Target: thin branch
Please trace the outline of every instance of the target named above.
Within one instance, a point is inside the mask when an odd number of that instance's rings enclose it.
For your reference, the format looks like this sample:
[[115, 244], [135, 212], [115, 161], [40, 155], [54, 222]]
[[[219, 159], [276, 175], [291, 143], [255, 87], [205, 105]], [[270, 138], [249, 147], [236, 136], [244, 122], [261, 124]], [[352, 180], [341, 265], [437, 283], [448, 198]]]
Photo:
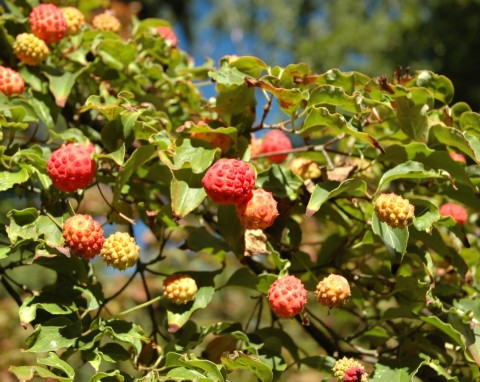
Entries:
[[131, 219], [119, 211], [118, 211], [116, 207], [111, 204], [106, 198], [103, 193], [99, 184], [100, 183], [96, 183], [97, 187], [101, 196], [105, 202], [110, 208], [112, 210], [115, 212], [122, 218], [130, 224], [133, 225], [135, 224], [135, 220]]

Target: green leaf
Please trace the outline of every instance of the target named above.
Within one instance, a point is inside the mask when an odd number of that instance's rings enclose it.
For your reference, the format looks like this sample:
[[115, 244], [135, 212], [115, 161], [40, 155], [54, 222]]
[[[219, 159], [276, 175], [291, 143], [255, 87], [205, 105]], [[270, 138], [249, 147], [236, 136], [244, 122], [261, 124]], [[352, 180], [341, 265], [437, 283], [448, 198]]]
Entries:
[[107, 334], [113, 339], [123, 342], [130, 345], [134, 347], [136, 354], [140, 354], [142, 347], [142, 341], [147, 341], [147, 339], [144, 335], [142, 327], [140, 325], [129, 322], [119, 319], [111, 319], [106, 321], [102, 321], [99, 327], [101, 331]]
[[41, 324], [37, 325], [33, 333], [26, 339], [27, 351], [40, 353], [43, 352], [55, 351], [63, 348], [67, 348], [72, 346], [81, 334], [81, 322], [79, 321], [73, 322], [65, 317], [56, 317]]
[[397, 264], [401, 263], [402, 258], [406, 250], [409, 236], [408, 228], [401, 229], [388, 226], [385, 222], [381, 222], [378, 218], [374, 212], [372, 219], [372, 229], [375, 234], [381, 238], [384, 243], [387, 247], [389, 251], [393, 256], [393, 263]]
[[18, 172], [14, 172], [0, 171], [0, 191], [4, 191], [12, 188], [14, 185], [19, 184], [26, 182], [29, 178], [29, 174], [26, 168], [22, 167]]
[[257, 358], [243, 353], [239, 351], [234, 351], [234, 353], [222, 355], [221, 360], [222, 364], [226, 367], [227, 370], [235, 370], [240, 369], [247, 370], [254, 374], [261, 382], [271, 382], [273, 379], [273, 374], [272, 369], [263, 363]]
[[228, 245], [231, 251], [238, 255], [243, 255], [244, 247], [243, 238], [244, 240], [244, 229], [239, 220], [237, 216], [236, 210], [235, 206], [229, 205], [219, 205], [217, 213], [219, 227], [218, 228], [220, 234]]
[[104, 361], [115, 363], [121, 361], [130, 360], [130, 353], [120, 345], [116, 343], [109, 343], [98, 348], [98, 353]]
[[451, 339], [455, 343], [463, 349], [465, 350], [465, 345], [463, 341], [460, 333], [450, 324], [443, 321], [438, 317], [434, 316], [420, 316], [419, 319], [435, 327], [441, 331]]
[[170, 184], [170, 192], [172, 200], [172, 215], [177, 218], [182, 218], [199, 206], [206, 196], [206, 192], [201, 184], [201, 177], [188, 170], [184, 171], [174, 171], [174, 177]]
[[257, 290], [256, 286], [258, 282], [258, 276], [253, 273], [245, 267], [243, 267], [238, 269], [231, 275], [226, 284], [226, 285], [231, 286], [240, 286]]
[[101, 41], [97, 48], [98, 54], [101, 58], [104, 63], [108, 66], [119, 71], [125, 70], [128, 65], [135, 60], [137, 54], [135, 45], [131, 43], [125, 43], [121, 40], [108, 39]]
[[461, 114], [459, 122], [461, 131], [469, 131], [469, 130], [478, 132], [479, 130], [480, 132], [480, 114], [472, 111], [465, 111], [465, 112]]
[[408, 371], [407, 367], [395, 369], [389, 367], [380, 363], [376, 363], [375, 367], [375, 371], [373, 377], [369, 379], [372, 382], [383, 382], [387, 381], [392, 382], [411, 382], [411, 378]]
[[163, 161], [167, 166], [173, 170], [178, 170], [187, 168], [191, 169], [193, 173], [198, 174], [203, 173], [213, 163], [217, 150], [207, 149], [203, 147], [193, 146], [190, 139], [184, 139], [181, 143], [181, 145], [176, 147], [175, 154], [172, 159], [173, 163], [168, 160]]
[[154, 145], [147, 145], [139, 147], [135, 150], [127, 161], [126, 161], [122, 171], [116, 184], [114, 200], [117, 200], [121, 189], [130, 179], [137, 169], [145, 163], [152, 159], [156, 156], [156, 149]]
[[330, 113], [327, 107], [319, 106], [312, 106], [309, 110], [299, 133], [310, 138], [322, 138], [327, 135], [337, 136], [343, 133], [353, 136], [359, 140], [359, 141], [367, 143], [383, 152], [383, 149], [375, 138], [371, 135], [367, 133], [359, 131], [352, 126], [341, 113]]
[[[199, 382], [211, 382], [214, 380], [207, 378], [201, 373], [195, 370], [190, 369], [186, 367], [178, 367], [171, 370], [167, 373], [168, 379], [165, 380], [171, 381], [173, 377], [174, 381], [182, 382], [186, 381]], [[160, 379], [162, 381], [165, 379]], [[157, 379], [154, 380], [157, 381]]]
[[95, 375], [91, 377], [90, 382], [98, 382], [104, 380], [107, 382], [121, 382], [125, 381], [125, 377], [122, 375], [120, 370], [113, 370], [115, 371], [107, 372], [99, 372], [95, 374]]
[[249, 76], [257, 78], [265, 71], [269, 69], [265, 62], [258, 58], [253, 56], [242, 56], [231, 61], [229, 64], [232, 68], [236, 68], [241, 72]]
[[37, 310], [40, 309], [45, 311], [53, 315], [67, 315], [78, 311], [78, 308], [74, 302], [69, 298], [61, 294], [49, 294], [45, 292], [37, 296], [33, 296], [25, 298], [19, 310], [20, 321], [24, 324], [32, 322], [36, 318]]
[[37, 239], [38, 237], [37, 227], [36, 223], [38, 218], [38, 212], [35, 208], [31, 207], [23, 210], [12, 210], [6, 214], [9, 219], [10, 217], [10, 225], [6, 229], [9, 238], [12, 244], [15, 245], [19, 239]]
[[217, 272], [189, 272], [189, 275], [195, 279], [197, 284], [198, 290], [195, 295], [195, 301], [182, 305], [177, 305], [167, 299], [166, 303], [167, 311], [168, 331], [172, 333], [177, 332], [190, 318], [195, 311], [207, 307], [212, 299], [215, 292], [215, 288], [213, 279]]
[[346, 111], [352, 113], [352, 114], [357, 112], [359, 107], [357, 104], [356, 97], [348, 95], [345, 93], [344, 89], [330, 85], [324, 84], [326, 85], [321, 85], [314, 89], [310, 94], [308, 102], [308, 106], [314, 109], [320, 109], [321, 106], [333, 106], [337, 109], [334, 111]]
[[332, 181], [318, 183], [316, 184], [307, 206], [306, 216], [311, 216], [317, 212], [326, 201], [342, 194], [346, 194], [350, 196], [361, 196], [365, 195], [367, 186], [364, 180], [358, 179], [348, 179], [340, 183]]
[[36, 225], [37, 225], [37, 233], [39, 237], [42, 236], [48, 246], [53, 247], [61, 246], [64, 242], [63, 233], [61, 229], [53, 222], [51, 218], [43, 215], [38, 218]]
[[10, 366], [9, 371], [13, 373], [21, 382], [32, 380], [37, 374], [41, 378], [45, 380], [50, 379], [61, 382], [71, 382], [73, 379], [69, 377], [65, 377], [59, 376], [53, 372], [44, 367], [40, 366]]
[[427, 200], [423, 199], [414, 199], [410, 198], [409, 200], [415, 207], [416, 212], [415, 217], [413, 224], [416, 229], [420, 231], [430, 231], [433, 223], [437, 222], [440, 218], [440, 214], [436, 205]]
[[56, 104], [61, 107], [64, 107], [72, 89], [75, 84], [78, 77], [86, 70], [87, 70], [88, 66], [85, 66], [76, 72], [72, 73], [70, 72], [66, 72], [61, 75], [56, 75], [50, 74], [46, 72], [45, 75], [49, 81], [49, 87], [55, 99]]
[[457, 129], [437, 124], [430, 127], [430, 134], [431, 138], [435, 138], [439, 142], [451, 147], [454, 147], [472, 158], [475, 162], [480, 163], [480, 143], [477, 138], [467, 132], [463, 132]]
[[108, 154], [96, 154], [96, 158], [101, 159], [108, 159], [114, 161], [118, 166], [122, 166], [124, 164], [125, 156], [125, 144], [122, 144], [119, 149], [115, 151]]
[[378, 193], [382, 186], [387, 183], [397, 179], [434, 179], [443, 178], [446, 176], [436, 171], [430, 170], [426, 170], [423, 164], [418, 162], [412, 161], [408, 161], [403, 163], [384, 173], [379, 182], [376, 193]]
[[68, 377], [72, 379], [75, 377], [75, 372], [73, 368], [66, 362], [59, 358], [59, 356], [55, 353], [50, 352], [46, 358], [38, 358], [37, 361], [40, 364], [48, 366], [61, 371]]
[[258, 173], [257, 178], [256, 185], [270, 192], [275, 196], [281, 198], [287, 197], [291, 200], [295, 200], [297, 197], [299, 188], [304, 185], [302, 179], [294, 174], [291, 170], [278, 164], [273, 164], [270, 168], [265, 171]]
[[289, 115], [293, 115], [301, 106], [303, 101], [306, 101], [308, 94], [307, 92], [298, 88], [288, 89], [281, 87], [276, 87], [269, 83], [264, 81], [251, 80], [247, 80], [248, 85], [258, 87], [262, 89], [266, 90], [273, 94], [276, 98], [280, 107], [285, 113]]
[[433, 93], [433, 97], [438, 100], [446, 104], [448, 104], [452, 101], [454, 93], [454, 88], [452, 82], [445, 76], [436, 74], [430, 71], [424, 70], [417, 72], [415, 77], [413, 81], [417, 87], [425, 87]]
[[408, 93], [405, 96], [395, 97], [397, 116], [398, 122], [401, 129], [412, 139], [418, 141], [424, 141], [426, 138], [426, 134], [428, 131], [428, 122], [427, 111], [433, 106], [433, 102], [432, 98], [426, 89], [420, 88], [410, 88]]
[[240, 70], [235, 67], [229, 66], [228, 64], [224, 64], [219, 70], [210, 72], [208, 73], [210, 78], [212, 78], [216, 83], [227, 86], [240, 86], [245, 84], [245, 80], [246, 74], [242, 73]]
[[204, 373], [204, 375], [216, 381], [222, 382], [226, 381], [226, 375], [225, 370], [214, 363], [210, 361], [197, 358], [195, 354], [186, 354], [182, 355], [174, 352], [168, 352], [165, 366], [168, 368], [176, 366], [183, 366], [189, 369], [195, 369]]
[[411, 376], [416, 375], [416, 373], [421, 366], [425, 366], [429, 367], [435, 371], [436, 371], [438, 375], [444, 378], [446, 379], [444, 380], [455, 382], [459, 382], [458, 378], [450, 375], [449, 371], [442, 366], [440, 360], [434, 359], [427, 355], [422, 353], [420, 353], [420, 357], [425, 360], [419, 365], [419, 366], [413, 375], [412, 373]]
[[[447, 152], [443, 150], [433, 150], [427, 147], [424, 143], [414, 142], [402, 145], [396, 144], [389, 146], [385, 152], [384, 160], [399, 164], [408, 161], [413, 161], [422, 163], [427, 170], [443, 170], [448, 172], [448, 176], [452, 178], [456, 184], [456, 182], [461, 182], [474, 189], [476, 189], [466, 171], [465, 165], [453, 160]], [[435, 125], [431, 130], [435, 131]]]

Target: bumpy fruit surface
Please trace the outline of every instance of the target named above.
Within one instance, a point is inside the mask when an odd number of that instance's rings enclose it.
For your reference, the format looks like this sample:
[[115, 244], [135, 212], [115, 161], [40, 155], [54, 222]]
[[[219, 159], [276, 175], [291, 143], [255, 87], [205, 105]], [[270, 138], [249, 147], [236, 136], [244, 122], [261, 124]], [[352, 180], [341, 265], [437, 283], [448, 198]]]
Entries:
[[318, 283], [316, 290], [316, 296], [317, 300], [321, 305], [329, 307], [329, 308], [336, 307], [343, 305], [348, 298], [350, 297], [351, 293], [349, 284], [347, 280], [341, 275], [331, 274]]
[[135, 265], [139, 258], [139, 252], [140, 248], [136, 243], [133, 237], [131, 237], [127, 232], [116, 232], [107, 238], [104, 243], [100, 253], [103, 259], [108, 265], [120, 270], [124, 270]]
[[208, 196], [214, 201], [220, 204], [239, 204], [251, 197], [256, 179], [256, 175], [254, 171], [246, 162], [235, 159], [227, 159], [225, 158], [218, 161], [208, 169], [202, 180], [202, 184]]
[[33, 8], [30, 14], [29, 19], [30, 24], [33, 34], [47, 43], [55, 43], [61, 40], [67, 32], [67, 24], [64, 16], [61, 10], [53, 4], [48, 3], [46, 4], [41, 4]]
[[105, 239], [100, 224], [89, 215], [76, 214], [66, 220], [63, 226], [63, 236], [72, 253], [80, 257], [90, 259], [100, 253]]
[[209, 143], [212, 147], [221, 149], [223, 153], [227, 152], [233, 142], [229, 135], [219, 133], [211, 132], [192, 132], [190, 137], [197, 139], [205, 141]]
[[468, 218], [468, 214], [465, 208], [462, 206], [458, 204], [454, 203], [445, 203], [440, 207], [439, 211], [442, 216], [451, 216], [458, 224], [463, 225], [467, 222]]
[[120, 22], [116, 17], [109, 13], [101, 13], [103, 14], [96, 15], [93, 19], [92, 24], [95, 29], [98, 29], [106, 31], [118, 32], [119, 31], [121, 27], [121, 23]]
[[185, 304], [195, 299], [195, 295], [198, 289], [195, 280], [189, 276], [185, 275], [175, 275], [167, 277], [164, 281], [163, 286], [164, 292], [167, 298], [174, 303], [178, 305]]
[[237, 215], [242, 225], [248, 229], [265, 229], [271, 226], [274, 222], [278, 215], [277, 202], [273, 197], [272, 193], [268, 192], [263, 189], [257, 189], [252, 192], [252, 197], [242, 203], [237, 205]]
[[454, 152], [449, 152], [449, 156], [455, 161], [464, 163], [465, 165], [467, 162], [465, 156], [462, 154]]
[[20, 74], [11, 68], [0, 66], [0, 92], [4, 93], [5, 95], [9, 96], [13, 94], [20, 94], [23, 92], [25, 84]]
[[[271, 153], [279, 151], [290, 150], [292, 146], [291, 142], [287, 135], [280, 130], [270, 130], [265, 136], [263, 140], [261, 151], [263, 153]], [[275, 163], [281, 163], [285, 161], [289, 154], [282, 154], [280, 155], [270, 156], [266, 157], [271, 161]]]
[[365, 371], [364, 367], [357, 361], [351, 358], [344, 357], [337, 361], [334, 366], [332, 370], [338, 382], [368, 382], [368, 375]]
[[299, 176], [304, 180], [309, 179], [313, 179], [321, 177], [321, 171], [318, 164], [314, 161], [306, 158], [299, 157], [294, 159], [290, 163], [290, 168], [293, 173]]
[[173, 47], [177, 47], [178, 43], [178, 40], [174, 32], [171, 27], [165, 26], [158, 26], [156, 29], [159, 35], [164, 39], [169, 42], [170, 46]]
[[300, 279], [299, 279], [292, 275], [287, 275], [281, 277], [271, 284], [268, 293], [268, 298], [271, 309], [278, 316], [284, 318], [291, 318], [302, 311], [307, 301], [307, 293], [305, 288]]
[[74, 7], [65, 7], [60, 9], [61, 10], [65, 18], [67, 25], [67, 35], [74, 35], [78, 33], [80, 29], [85, 23], [85, 19], [83, 13], [78, 9]]
[[405, 199], [400, 196], [393, 193], [388, 194], [381, 194], [377, 199], [375, 203], [375, 212], [380, 221], [387, 223], [390, 226], [394, 228], [404, 228], [412, 222], [414, 217], [414, 206], [410, 203], [408, 199]]
[[83, 189], [91, 183], [95, 177], [96, 171], [95, 163], [92, 157], [93, 149], [93, 145], [86, 146], [75, 144], [68, 144], [53, 152], [48, 161], [47, 168], [48, 173], [55, 187], [65, 192], [74, 192], [79, 189]]
[[47, 58], [50, 52], [49, 48], [44, 41], [32, 34], [26, 33], [18, 34], [13, 45], [13, 49], [18, 59], [27, 65], [33, 66], [37, 66]]

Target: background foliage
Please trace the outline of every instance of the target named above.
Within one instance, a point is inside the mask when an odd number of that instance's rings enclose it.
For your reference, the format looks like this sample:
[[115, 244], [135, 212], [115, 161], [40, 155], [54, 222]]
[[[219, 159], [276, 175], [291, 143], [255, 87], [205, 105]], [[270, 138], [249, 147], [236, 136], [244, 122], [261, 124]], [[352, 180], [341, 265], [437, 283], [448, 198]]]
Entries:
[[[155, 31], [155, 26], [168, 24], [163, 19], [134, 20], [121, 36], [87, 27], [78, 35], [66, 38], [54, 47], [46, 63], [34, 68], [19, 64], [10, 48], [15, 36], [29, 28], [25, 18], [34, 2], [6, 2], [10, 12], [2, 14], [0, 24], [3, 65], [11, 65], [21, 73], [27, 85], [23, 94], [7, 97], [0, 93], [1, 156], [0, 183], [1, 210], [0, 255], [2, 294], [3, 343], [13, 349], [1, 360], [5, 378], [102, 381], [158, 381], [193, 380], [206, 381], [332, 379], [331, 369], [336, 359], [346, 356], [361, 360], [374, 381], [471, 381], [480, 379], [478, 242], [480, 115], [465, 102], [453, 102], [454, 88], [449, 78], [424, 69], [410, 73], [399, 70], [389, 77], [371, 76], [358, 71], [315, 71], [303, 63], [279, 66], [252, 56], [230, 57], [196, 66], [187, 53], [169, 46]], [[267, 255], [245, 256], [244, 233], [231, 206], [218, 206], [206, 198], [200, 180], [208, 167], [223, 155], [248, 160], [258, 172], [257, 186], [270, 190], [279, 202], [280, 216], [266, 234]], [[141, 260], [133, 270], [118, 275], [98, 261], [89, 262], [67, 254], [59, 227], [75, 212], [90, 213], [103, 223], [105, 231], [128, 230], [142, 245]], [[343, 307], [329, 310], [317, 304], [311, 292], [304, 316], [289, 320], [279, 319], [270, 312], [266, 296], [269, 286], [279, 275], [290, 273], [300, 278], [310, 292], [326, 274], [343, 274], [352, 286], [352, 299]], [[94, 142], [97, 171], [96, 183], [82, 193], [65, 195], [53, 187], [45, 169], [51, 152], [67, 142]], [[252, 158], [248, 145], [253, 132], [280, 127], [301, 143], [288, 158], [305, 157], [317, 162], [323, 176], [306, 182], [291, 171], [288, 164], [271, 164], [262, 154]], [[415, 220], [407, 230], [392, 229], [375, 219], [372, 202], [380, 192], [397, 192], [415, 204]], [[174, 306], [162, 295], [161, 284], [166, 275], [189, 272], [200, 286], [195, 302], [181, 307]], [[230, 136], [235, 144], [225, 154], [190, 135], [194, 131], [214, 130]], [[471, 214], [465, 227], [439, 214], [439, 206], [448, 200], [464, 205]], [[272, 103], [278, 104], [283, 118], [270, 126], [263, 123]], [[205, 100], [198, 89], [211, 81], [215, 83], [216, 97]], [[449, 151], [461, 152], [467, 159], [466, 165], [452, 160]], [[255, 115], [256, 105], [265, 106], [265, 115]], [[11, 335], [21, 324], [27, 330]]]

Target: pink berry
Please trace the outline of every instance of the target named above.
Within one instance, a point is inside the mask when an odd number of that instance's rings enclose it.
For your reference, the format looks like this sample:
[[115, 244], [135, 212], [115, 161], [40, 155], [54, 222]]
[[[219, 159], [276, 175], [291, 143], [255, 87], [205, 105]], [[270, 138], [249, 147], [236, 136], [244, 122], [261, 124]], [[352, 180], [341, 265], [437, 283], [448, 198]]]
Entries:
[[307, 301], [307, 293], [305, 288], [300, 279], [299, 279], [292, 275], [287, 275], [279, 278], [274, 282], [271, 285], [268, 292], [268, 298], [271, 309], [278, 316], [284, 318], [291, 318], [302, 311]]
[[[262, 145], [261, 152], [264, 153], [273, 153], [273, 152], [289, 150], [292, 148], [291, 142], [287, 135], [280, 130], [270, 130], [265, 136]], [[275, 163], [281, 163], [285, 161], [289, 154], [281, 154], [267, 157], [269, 160]]]
[[208, 196], [214, 201], [220, 204], [238, 204], [251, 197], [256, 179], [256, 175], [253, 169], [246, 162], [235, 159], [227, 159], [225, 158], [218, 161], [208, 169], [202, 180], [202, 184]]

